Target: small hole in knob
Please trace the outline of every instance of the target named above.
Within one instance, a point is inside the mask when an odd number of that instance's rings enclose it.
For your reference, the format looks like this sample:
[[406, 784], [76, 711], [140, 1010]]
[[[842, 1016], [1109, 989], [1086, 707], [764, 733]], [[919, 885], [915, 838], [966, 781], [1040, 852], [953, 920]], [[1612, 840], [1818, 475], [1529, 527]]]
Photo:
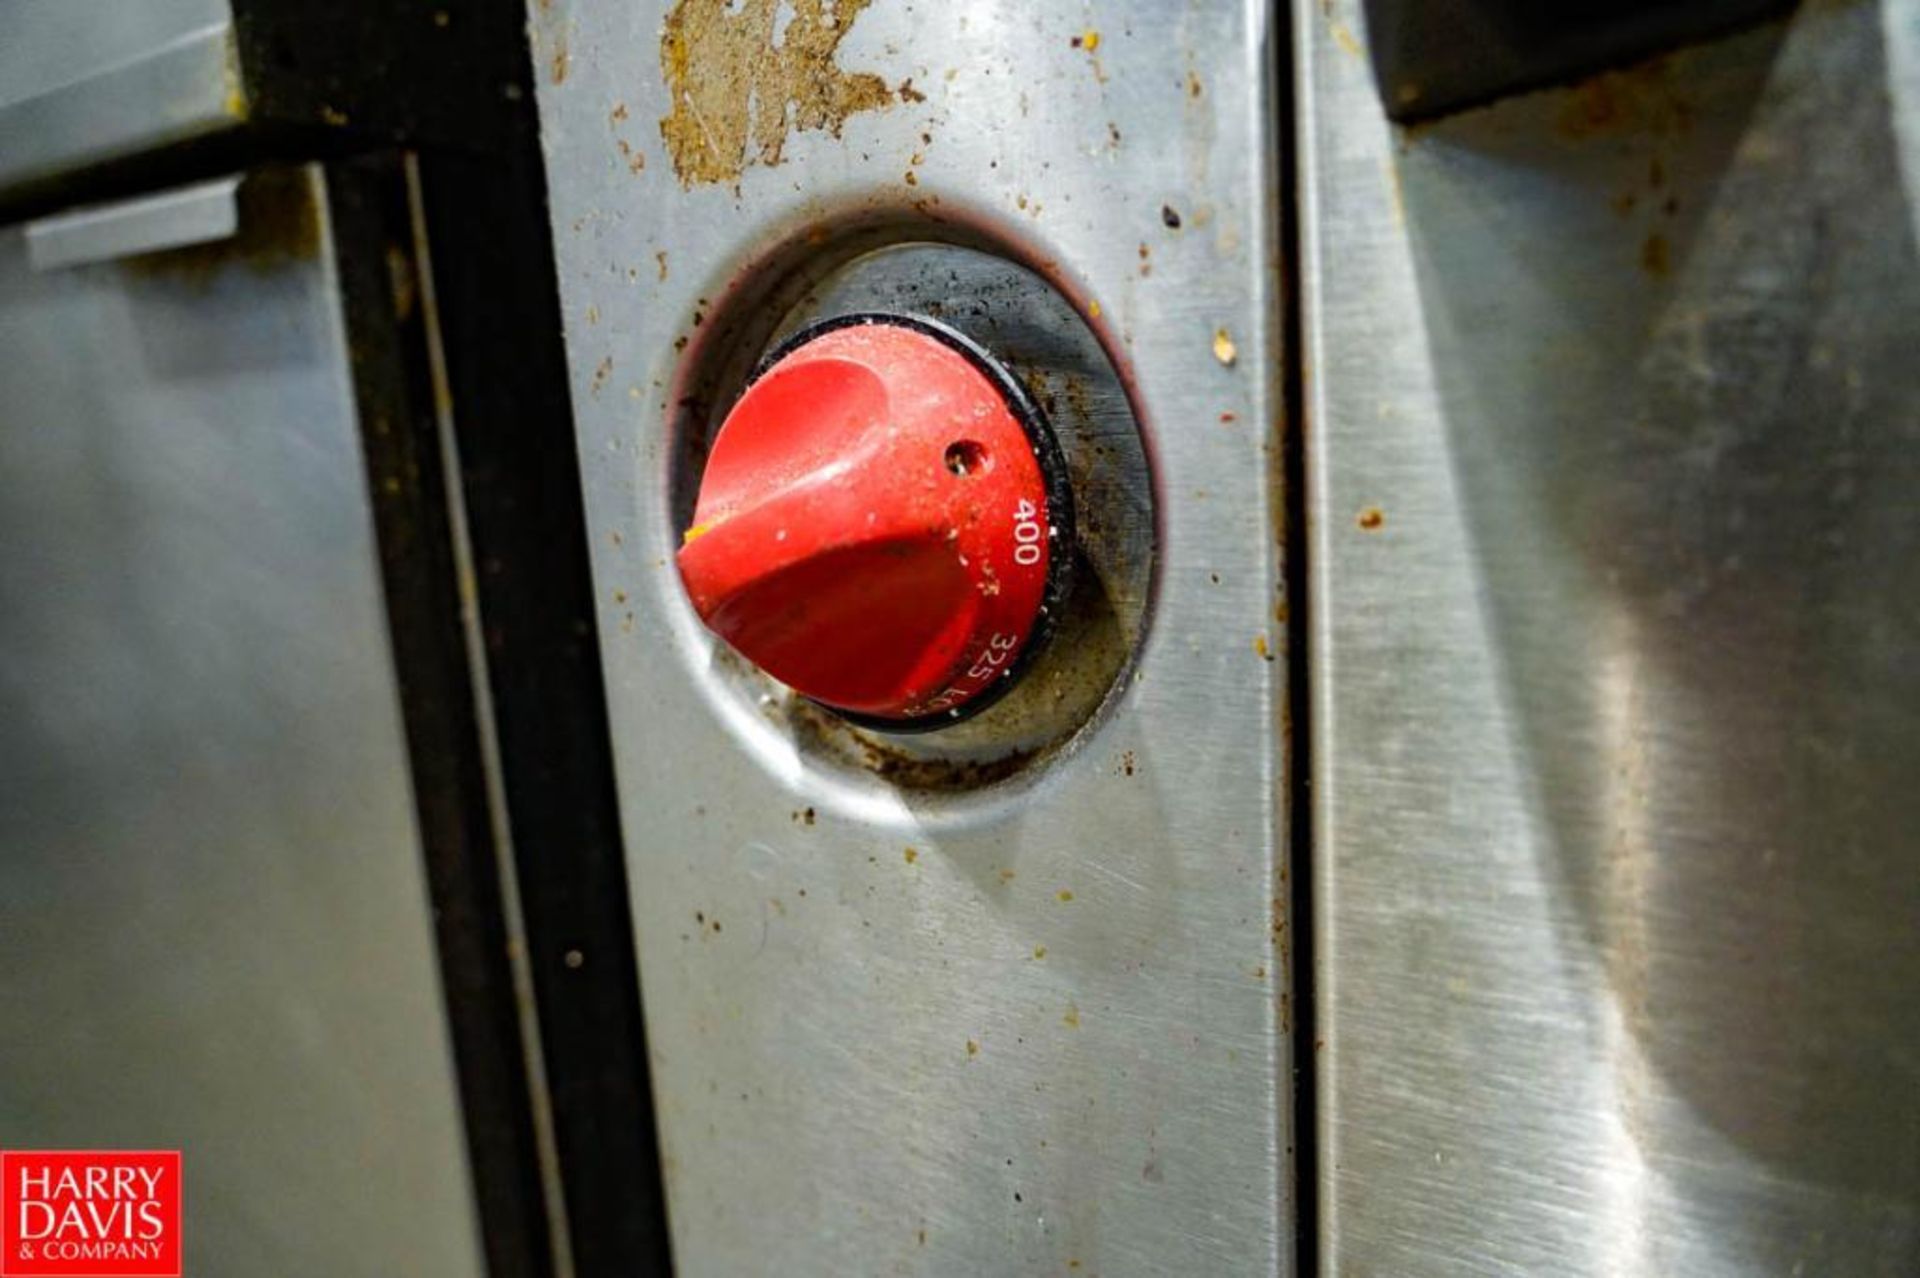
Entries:
[[945, 467], [954, 475], [963, 476], [984, 471], [989, 463], [985, 447], [972, 440], [960, 440], [949, 444], [944, 455]]

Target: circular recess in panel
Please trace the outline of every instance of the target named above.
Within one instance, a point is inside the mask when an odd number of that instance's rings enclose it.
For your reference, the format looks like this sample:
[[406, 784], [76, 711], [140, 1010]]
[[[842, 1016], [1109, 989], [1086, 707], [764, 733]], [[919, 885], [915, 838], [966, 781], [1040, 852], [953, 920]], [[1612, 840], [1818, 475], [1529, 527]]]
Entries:
[[[688, 605], [739, 652], [687, 620], [696, 679], [774, 760], [794, 758], [903, 791], [958, 791], [1032, 778], [1097, 717], [1121, 687], [1147, 626], [1155, 563], [1156, 521], [1148, 456], [1127, 389], [1095, 332], [1067, 299], [1037, 273], [981, 247], [919, 241], [815, 254], [767, 288], [744, 288], [714, 311], [683, 379], [666, 487]], [[950, 642], [934, 612], [913, 641], [946, 654], [946, 672], [895, 703], [866, 687], [882, 678], [890, 653], [871, 636], [919, 607], [917, 590], [943, 608], [965, 602], [970, 617], [1032, 601], [1032, 625], [955, 621]], [[887, 536], [890, 523], [918, 526], [928, 495], [995, 491], [1020, 539], [982, 550], [965, 518], [948, 519], [942, 569], [958, 573], [962, 595], [943, 594], [914, 570], [911, 539]], [[850, 436], [843, 420], [869, 402], [867, 436]], [[816, 692], [814, 700], [769, 676], [743, 652]], [[868, 496], [893, 482], [898, 498]], [[798, 449], [793, 463], [768, 449]], [[737, 494], [757, 482], [754, 501]]]

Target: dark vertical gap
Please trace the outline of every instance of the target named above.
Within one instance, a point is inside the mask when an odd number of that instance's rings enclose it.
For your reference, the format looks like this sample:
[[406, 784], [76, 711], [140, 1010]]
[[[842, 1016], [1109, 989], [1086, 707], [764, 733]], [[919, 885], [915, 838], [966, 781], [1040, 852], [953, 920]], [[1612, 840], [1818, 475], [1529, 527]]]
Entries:
[[610, 733], [597, 639], [595, 603], [542, 165], [530, 114], [524, 126], [486, 158], [444, 152], [422, 154], [419, 173], [487, 670], [549, 1105], [575, 1272], [585, 1278], [667, 1273], [670, 1262]]
[[1273, 27], [1278, 33], [1275, 108], [1278, 113], [1278, 193], [1282, 271], [1282, 351], [1281, 388], [1284, 424], [1281, 441], [1286, 595], [1287, 599], [1288, 805], [1294, 1089], [1293, 1164], [1296, 1275], [1311, 1278], [1320, 1270], [1318, 1096], [1318, 1024], [1313, 850], [1312, 729], [1308, 516], [1305, 465], [1306, 434], [1305, 347], [1301, 299], [1302, 259], [1299, 223], [1301, 173], [1298, 153], [1294, 34], [1289, 5], [1276, 4]]
[[348, 345], [436, 941], [484, 1254], [491, 1278], [545, 1278], [553, 1273], [551, 1226], [544, 1204], [525, 1046], [514, 985], [499, 852], [489, 805], [482, 722], [471, 677], [429, 355], [405, 175], [399, 156], [388, 154], [332, 162], [325, 170]]

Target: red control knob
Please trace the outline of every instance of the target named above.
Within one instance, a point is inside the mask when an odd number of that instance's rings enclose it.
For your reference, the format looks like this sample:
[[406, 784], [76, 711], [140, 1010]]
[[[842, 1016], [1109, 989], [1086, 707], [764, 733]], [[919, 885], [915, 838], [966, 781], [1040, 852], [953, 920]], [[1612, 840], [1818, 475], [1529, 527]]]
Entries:
[[940, 726], [990, 702], [1045, 637], [1064, 590], [1070, 553], [1070, 500], [1054, 437], [1025, 391], [979, 347], [950, 328], [913, 317], [855, 316], [824, 322], [791, 341], [758, 375], [731, 411], [714, 441], [677, 563], [695, 609], [710, 628], [756, 665], [810, 699], [895, 732]]

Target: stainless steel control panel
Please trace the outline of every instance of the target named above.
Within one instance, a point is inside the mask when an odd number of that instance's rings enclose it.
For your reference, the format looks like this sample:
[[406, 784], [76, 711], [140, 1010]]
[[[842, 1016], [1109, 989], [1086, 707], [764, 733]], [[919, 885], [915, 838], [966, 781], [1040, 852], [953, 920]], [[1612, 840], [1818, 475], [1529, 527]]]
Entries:
[[[530, 13], [655, 1087], [677, 1263], [691, 1273], [1276, 1272], [1292, 1265], [1284, 548], [1280, 543], [1276, 112], [1270, 7], [1263, 4], [1051, 6], [876, 0], [683, 0], [675, 4], [536, 0]], [[1110, 482], [1128, 537], [1152, 550], [1095, 696], [1039, 749], [982, 736], [856, 737], [747, 671], [699, 625], [674, 566], [685, 528], [688, 466], [782, 323], [847, 290], [849, 264], [944, 244], [1042, 283], [1099, 347], [1111, 381], [1052, 389], [1083, 423], [1129, 422], [1144, 493]], [[904, 285], [917, 305], [968, 306], [972, 281]]]

